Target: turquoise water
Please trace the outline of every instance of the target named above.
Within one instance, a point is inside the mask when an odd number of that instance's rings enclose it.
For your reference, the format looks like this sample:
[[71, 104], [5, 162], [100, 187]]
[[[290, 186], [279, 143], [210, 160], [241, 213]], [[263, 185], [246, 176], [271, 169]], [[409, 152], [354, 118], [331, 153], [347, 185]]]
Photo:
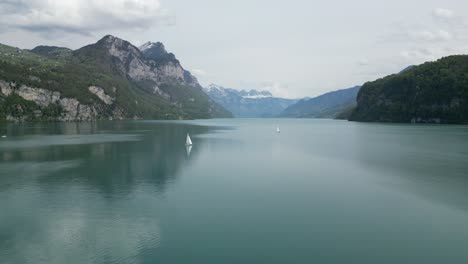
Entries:
[[[260, 119], [233, 119], [179, 122], [134, 121], [86, 123], [18, 124], [0, 125], [0, 133], [9, 137], [0, 139], [0, 263], [285, 263], [468, 263], [468, 126], [423, 126], [357, 123], [328, 120]], [[191, 134], [194, 145], [190, 150], [184, 146], [186, 133]], [[276, 124], [281, 126], [281, 134], [276, 133]]]

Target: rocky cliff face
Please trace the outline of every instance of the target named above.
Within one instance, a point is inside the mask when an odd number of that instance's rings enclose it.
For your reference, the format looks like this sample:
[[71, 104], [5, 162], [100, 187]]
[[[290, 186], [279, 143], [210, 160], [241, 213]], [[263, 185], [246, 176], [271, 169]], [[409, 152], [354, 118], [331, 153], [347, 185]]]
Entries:
[[148, 42], [143, 45], [139, 47], [144, 59], [146, 59], [162, 77], [159, 81], [174, 81], [181, 82], [189, 86], [201, 88], [196, 78], [189, 72], [184, 69], [176, 58], [174, 54], [166, 51], [165, 47], [162, 43], [158, 42]]
[[126, 75], [134, 81], [151, 81], [158, 85], [172, 82], [187, 85], [194, 87], [199, 87], [198, 80], [181, 66], [180, 62], [176, 59], [174, 54], [168, 53], [162, 43], [155, 43], [149, 42], [139, 48], [124, 40], [108, 35], [96, 43], [85, 47], [77, 51], [78, 54], [82, 53], [86, 53], [90, 50], [100, 49], [112, 57], [115, 65], [122, 74]]
[[[42, 116], [42, 110], [52, 105], [59, 106], [61, 114], [55, 118], [59, 121], [89, 121], [99, 119], [121, 119], [125, 118], [125, 114], [120, 108], [116, 107], [109, 113], [103, 112], [99, 104], [89, 105], [83, 104], [74, 98], [69, 98], [61, 96], [60, 92], [23, 85], [18, 86], [14, 83], [8, 83], [0, 79], [1, 94], [4, 96], [9, 96], [15, 94], [27, 101], [30, 101], [34, 103], [39, 107], [32, 112], [36, 116]], [[105, 94], [102, 88], [94, 86], [89, 86], [89, 91], [101, 99], [104, 104], [113, 105], [113, 98]], [[27, 113], [22, 114], [24, 115], [7, 115], [7, 120], [12, 121], [20, 121], [28, 118]]]
[[229, 113], [204, 94], [196, 78], [183, 68], [173, 54], [166, 51], [162, 43], [149, 43], [139, 49], [127, 41], [108, 35], [97, 42], [74, 51], [65, 48], [41, 46], [29, 51], [0, 45], [0, 118], [15, 119], [21, 120], [36, 117], [62, 121], [135, 118], [170, 119], [229, 117]]

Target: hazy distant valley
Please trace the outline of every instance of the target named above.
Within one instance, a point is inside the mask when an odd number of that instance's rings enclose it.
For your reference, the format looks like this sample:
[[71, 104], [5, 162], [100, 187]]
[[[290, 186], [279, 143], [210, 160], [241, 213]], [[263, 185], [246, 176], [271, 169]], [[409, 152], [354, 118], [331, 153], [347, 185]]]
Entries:
[[313, 98], [290, 99], [275, 97], [268, 91], [246, 90], [238, 90], [227, 88], [212, 84], [203, 90], [216, 102], [232, 113], [236, 117], [261, 118], [281, 117], [298, 118], [337, 118], [343, 112], [356, 106], [356, 99], [360, 86], [327, 93]]
[[211, 84], [203, 90], [216, 102], [232, 113], [234, 117], [253, 118], [276, 117], [281, 113], [289, 106], [299, 101], [298, 99], [290, 99], [274, 97], [271, 92], [267, 91], [248, 90], [238, 90], [227, 88], [217, 85]]

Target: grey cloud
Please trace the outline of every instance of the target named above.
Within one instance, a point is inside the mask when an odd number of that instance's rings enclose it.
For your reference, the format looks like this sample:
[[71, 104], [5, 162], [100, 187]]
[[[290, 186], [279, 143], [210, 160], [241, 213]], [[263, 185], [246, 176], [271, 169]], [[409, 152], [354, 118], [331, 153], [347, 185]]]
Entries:
[[56, 32], [90, 36], [94, 32], [103, 31], [107, 31], [115, 29], [147, 29], [159, 22], [166, 23], [169, 19], [172, 24], [175, 20], [169, 15], [167, 10], [161, 10], [159, 0], [69, 0], [65, 1], [57, 0], [44, 1], [34, 0], [29, 0], [17, 1], [8, 0], [0, 2], [0, 24], [2, 24], [4, 29], [20, 29], [41, 34], [48, 34]]
[[437, 18], [438, 19], [449, 19], [454, 17], [454, 12], [452, 10], [443, 8], [435, 8], [432, 13], [433, 17]]
[[0, 2], [0, 14], [5, 15], [3, 14], [14, 13], [23, 13], [28, 11], [29, 9], [27, 4], [23, 1], [7, 0], [3, 0], [5, 1]]
[[70, 34], [75, 34], [88, 37], [94, 36], [93, 35], [89, 30], [85, 29], [76, 28], [63, 26], [55, 25], [27, 25], [25, 26], [17, 26], [17, 28], [32, 32], [33, 32], [45, 35], [53, 35], [65, 33]]

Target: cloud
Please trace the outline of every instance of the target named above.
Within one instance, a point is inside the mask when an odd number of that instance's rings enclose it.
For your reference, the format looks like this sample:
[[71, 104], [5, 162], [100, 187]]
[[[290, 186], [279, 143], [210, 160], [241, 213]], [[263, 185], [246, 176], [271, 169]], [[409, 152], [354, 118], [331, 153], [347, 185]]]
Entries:
[[449, 32], [445, 30], [429, 31], [431, 30], [423, 30], [421, 31], [411, 32], [410, 35], [413, 39], [417, 40], [428, 41], [447, 41], [451, 39], [452, 39], [452, 34]]
[[406, 59], [423, 59], [429, 57], [430, 57], [434, 54], [433, 53], [430, 49], [426, 48], [416, 48], [414, 49], [406, 50], [401, 52], [400, 55], [401, 56]]
[[[428, 61], [433, 61], [445, 56], [456, 54], [463, 54], [467, 52], [466, 44], [468, 33], [468, 24], [465, 16], [460, 16], [451, 10], [442, 8], [432, 9], [431, 18], [411, 23], [405, 22], [395, 23], [393, 32], [382, 37], [379, 41], [379, 45], [391, 45], [399, 48], [394, 49], [395, 55], [383, 55], [378, 61], [385, 61], [386, 64], [393, 64], [399, 66], [418, 64]], [[376, 60], [376, 64], [381, 64]]]
[[442, 57], [450, 55], [458, 54], [462, 54], [466, 53], [466, 48], [463, 46], [443, 47], [439, 47], [433, 46], [435, 47], [418, 47], [405, 50], [400, 52], [400, 56], [405, 62], [413, 64], [416, 63], [421, 63], [427, 61], [434, 61]]
[[265, 90], [269, 91], [276, 97], [288, 98], [292, 98], [292, 95], [287, 85], [285, 85], [279, 82], [266, 82], [262, 83], [260, 87], [261, 87], [260, 90]]
[[89, 34], [94, 31], [117, 29], [142, 29], [147, 28], [154, 24], [161, 17], [166, 17], [168, 12], [161, 9], [160, 0], [52, 0], [45, 1], [39, 0], [21, 0], [17, 1], [7, 0], [3, 0], [0, 4], [0, 22], [4, 27], [13, 28], [18, 28], [39, 33], [44, 32], [52, 32], [56, 31], [83, 34]]
[[205, 77], [207, 75], [206, 71], [205, 71], [201, 69], [195, 69], [197, 68], [193, 69], [192, 68], [191, 72], [198, 77]]
[[449, 19], [454, 17], [454, 12], [452, 10], [441, 8], [437, 8], [433, 10], [432, 14], [434, 18], [441, 19]]
[[362, 59], [358, 61], [358, 65], [361, 66], [369, 66], [370, 64], [369, 60], [365, 59]]

